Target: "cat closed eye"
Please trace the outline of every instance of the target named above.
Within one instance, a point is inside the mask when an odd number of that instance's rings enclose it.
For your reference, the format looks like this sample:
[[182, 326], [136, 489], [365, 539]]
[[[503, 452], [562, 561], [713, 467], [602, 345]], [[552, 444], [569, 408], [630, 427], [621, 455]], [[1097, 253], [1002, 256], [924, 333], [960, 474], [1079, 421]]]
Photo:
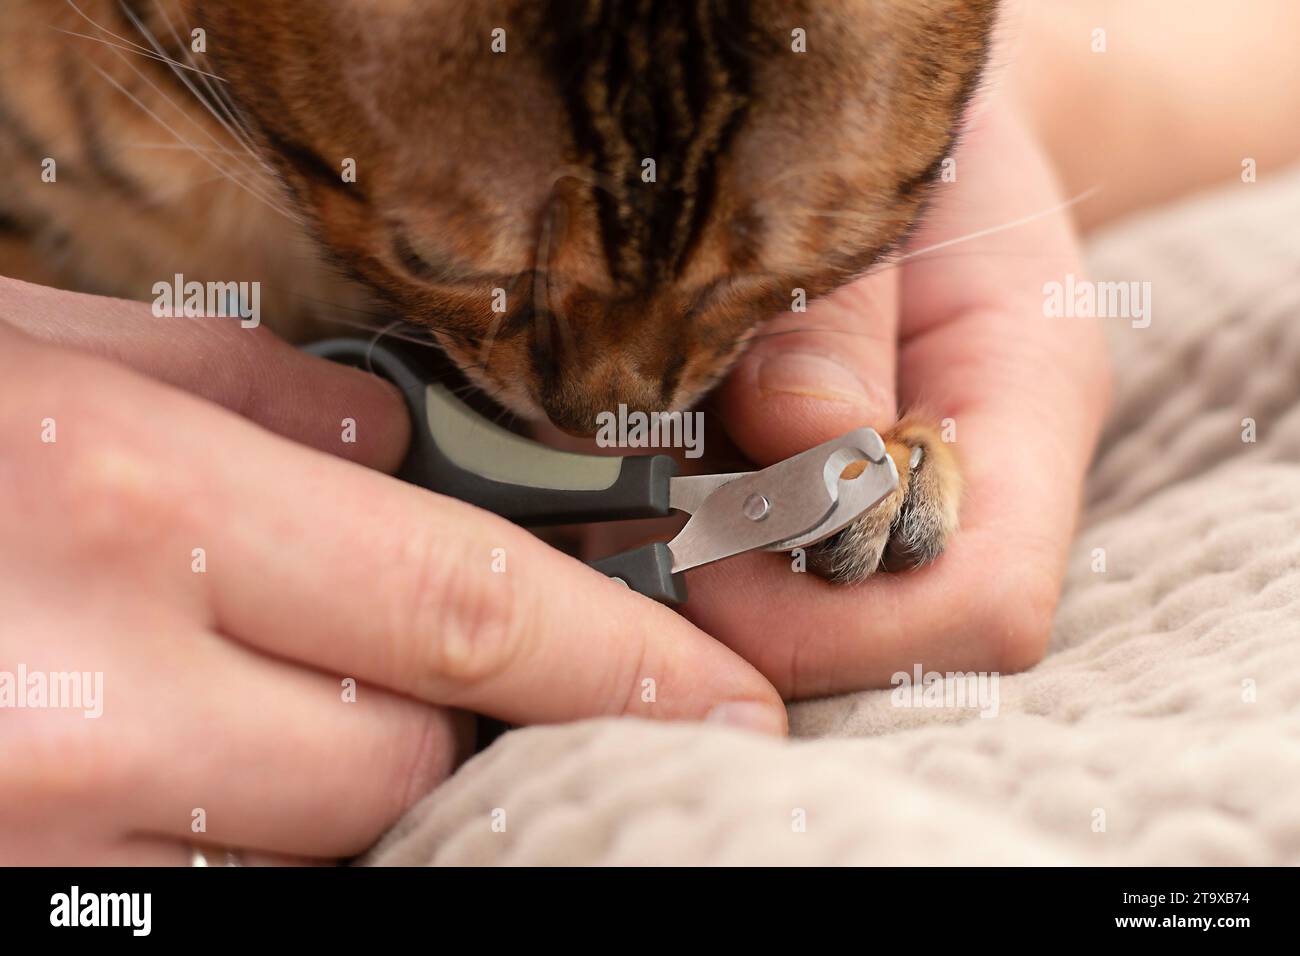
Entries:
[[453, 271], [448, 263], [435, 263], [415, 249], [405, 232], [399, 230], [393, 234], [392, 245], [393, 255], [407, 273], [413, 277], [425, 281], [437, 281], [449, 279]]

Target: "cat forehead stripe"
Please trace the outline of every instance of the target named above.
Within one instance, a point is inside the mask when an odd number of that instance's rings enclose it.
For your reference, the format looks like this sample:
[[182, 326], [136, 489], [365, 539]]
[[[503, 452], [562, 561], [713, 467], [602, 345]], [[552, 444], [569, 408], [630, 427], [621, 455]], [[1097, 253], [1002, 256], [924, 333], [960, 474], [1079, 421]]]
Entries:
[[713, 201], [718, 158], [739, 126], [749, 99], [752, 72], [742, 46], [751, 29], [747, 3], [687, 2], [657, 5], [643, 0], [549, 0], [549, 22], [568, 24], [551, 39], [549, 66], [563, 97], [580, 161], [596, 170], [601, 185], [593, 187], [603, 249], [612, 275], [646, 284], [680, 271], [704, 224]]

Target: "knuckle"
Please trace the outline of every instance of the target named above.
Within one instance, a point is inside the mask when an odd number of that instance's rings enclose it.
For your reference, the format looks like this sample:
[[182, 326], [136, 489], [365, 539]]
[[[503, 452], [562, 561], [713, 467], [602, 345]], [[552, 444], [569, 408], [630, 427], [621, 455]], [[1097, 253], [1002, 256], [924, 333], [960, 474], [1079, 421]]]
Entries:
[[[26, 399], [27, 422], [5, 422], [7, 435], [11, 428], [27, 430], [31, 440], [17, 444], [21, 467], [17, 468], [19, 498], [32, 504], [28, 519], [54, 514], [56, 526], [69, 528], [83, 551], [112, 555], [175, 532], [187, 512], [182, 473], [168, 467], [163, 454], [149, 447], [147, 419], [136, 406], [106, 400], [96, 368], [81, 369], [76, 359], [48, 366], [51, 380], [34, 387]], [[75, 524], [68, 523], [68, 515], [76, 515]]]
[[459, 691], [497, 678], [510, 664], [520, 646], [521, 634], [517, 592], [505, 586], [505, 576], [491, 573], [487, 560], [479, 560], [466, 545], [447, 547], [427, 528], [407, 539], [400, 559], [412, 571], [399, 575], [405, 592], [392, 604], [398, 611], [392, 627], [397, 646], [406, 648], [405, 657], [419, 693], [440, 703], [454, 704]]
[[77, 536], [83, 548], [92, 551], [103, 550], [110, 554], [147, 546], [172, 535], [184, 524], [182, 501], [168, 476], [157, 460], [129, 442], [95, 439], [78, 449], [58, 476], [54, 498], [67, 512], [77, 515]]
[[150, 541], [181, 519], [183, 475], [166, 466], [165, 455], [150, 446], [149, 434], [156, 423], [135, 392], [121, 398], [112, 369], [104, 369], [99, 362], [76, 355], [41, 355], [30, 363], [36, 374], [23, 389], [22, 410], [1, 420], [6, 438], [27, 435], [27, 441], [9, 442], [19, 458], [19, 493], [34, 504], [34, 512], [56, 511], [62, 526], [75, 514], [75, 537], [93, 550], [105, 546], [116, 553], [138, 541]]

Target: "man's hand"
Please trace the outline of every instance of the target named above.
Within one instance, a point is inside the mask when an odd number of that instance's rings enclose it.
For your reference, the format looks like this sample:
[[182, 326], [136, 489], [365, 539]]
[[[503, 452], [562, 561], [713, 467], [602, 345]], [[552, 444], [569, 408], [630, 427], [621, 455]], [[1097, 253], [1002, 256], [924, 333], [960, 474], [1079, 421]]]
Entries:
[[786, 697], [808, 697], [888, 684], [892, 673], [910, 669], [1013, 671], [1037, 663], [1046, 647], [1087, 468], [1108, 401], [1108, 372], [1101, 332], [1093, 320], [1044, 318], [1044, 283], [1083, 273], [1069, 213], [1041, 151], [1007, 109], [995, 101], [977, 118], [956, 155], [957, 181], [939, 185], [924, 226], [905, 249], [903, 260], [816, 303], [803, 315], [784, 315], [767, 330], [788, 333], [761, 337], [721, 389], [717, 404], [733, 441], [762, 466], [867, 423], [883, 429], [902, 408], [920, 406], [937, 421], [949, 419], [966, 482], [959, 532], [937, 563], [913, 572], [877, 575], [859, 586], [835, 586], [792, 570], [790, 559], [756, 553], [693, 572], [688, 617], [756, 665]]

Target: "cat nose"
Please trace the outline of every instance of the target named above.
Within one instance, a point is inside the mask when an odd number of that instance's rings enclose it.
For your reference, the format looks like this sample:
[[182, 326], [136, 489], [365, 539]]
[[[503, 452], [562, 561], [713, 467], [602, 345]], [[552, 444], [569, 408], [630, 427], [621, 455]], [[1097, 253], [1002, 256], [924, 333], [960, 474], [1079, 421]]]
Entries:
[[580, 385], [563, 390], [552, 390], [540, 397], [540, 403], [550, 421], [559, 429], [576, 437], [593, 437], [608, 422], [626, 418], [629, 413], [659, 411], [657, 395], [651, 396], [641, 389], [591, 390]]
[[552, 417], [550, 422], [556, 427], [565, 434], [572, 437], [585, 439], [594, 437], [597, 432], [598, 428], [580, 428], [560, 423]]
[[532, 354], [534, 365], [533, 391], [535, 400], [555, 426], [572, 435], [585, 438], [596, 435], [605, 416], [665, 410], [665, 376], [655, 364], [625, 344], [611, 343], [589, 344], [587, 348], [566, 347], [560, 348], [534, 347]]
[[594, 436], [599, 428], [602, 409], [596, 403], [580, 400], [576, 401], [558, 400], [552, 397], [543, 397], [541, 404], [551, 423], [565, 433], [575, 437], [585, 438]]

